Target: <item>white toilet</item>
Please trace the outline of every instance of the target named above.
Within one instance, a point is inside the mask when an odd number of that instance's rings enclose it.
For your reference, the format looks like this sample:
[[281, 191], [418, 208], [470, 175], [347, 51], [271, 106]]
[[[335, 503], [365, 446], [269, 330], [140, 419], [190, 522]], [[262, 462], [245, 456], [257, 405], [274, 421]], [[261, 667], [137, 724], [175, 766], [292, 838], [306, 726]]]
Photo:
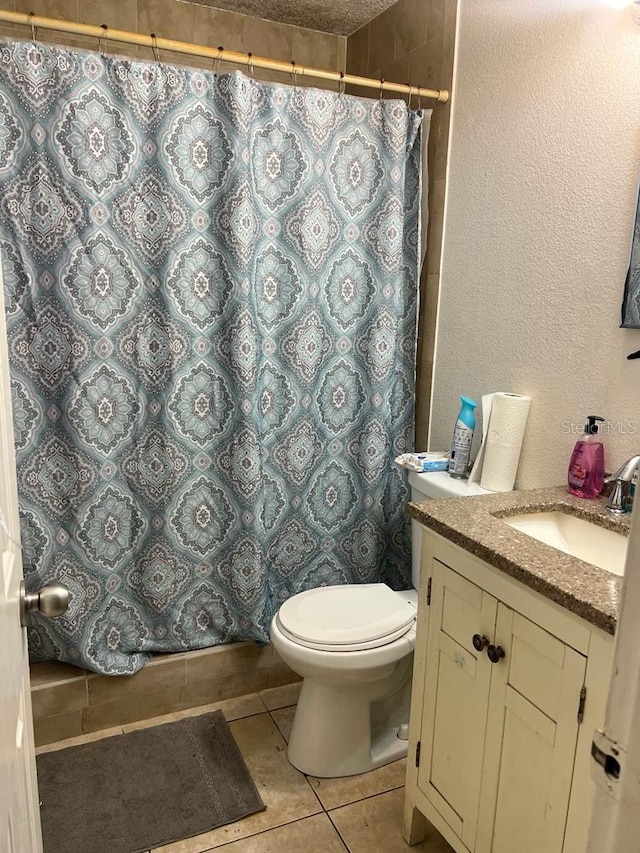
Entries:
[[[420, 526], [412, 520], [412, 581], [414, 589], [397, 592], [382, 584], [326, 586], [308, 590], [293, 596], [283, 604], [271, 622], [271, 641], [283, 660], [304, 679], [288, 745], [288, 761], [304, 773], [320, 777], [335, 777], [359, 774], [391, 762], [406, 754], [420, 559]], [[415, 501], [486, 493], [479, 486], [451, 478], [445, 471], [426, 474], [410, 473], [411, 499]]]

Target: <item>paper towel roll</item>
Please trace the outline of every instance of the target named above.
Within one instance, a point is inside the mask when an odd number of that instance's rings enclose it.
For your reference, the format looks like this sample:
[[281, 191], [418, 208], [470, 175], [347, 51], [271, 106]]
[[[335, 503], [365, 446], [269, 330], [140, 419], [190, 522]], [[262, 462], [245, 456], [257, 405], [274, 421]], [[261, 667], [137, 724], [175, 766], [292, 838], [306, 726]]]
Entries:
[[513, 490], [530, 404], [530, 397], [500, 392], [494, 395], [487, 434], [480, 485], [485, 489], [498, 492]]

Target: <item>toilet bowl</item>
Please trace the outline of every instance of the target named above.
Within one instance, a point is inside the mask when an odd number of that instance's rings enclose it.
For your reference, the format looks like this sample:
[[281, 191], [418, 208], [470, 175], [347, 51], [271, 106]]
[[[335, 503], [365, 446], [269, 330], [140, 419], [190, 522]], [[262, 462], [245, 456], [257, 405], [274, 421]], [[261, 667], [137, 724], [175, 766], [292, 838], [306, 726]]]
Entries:
[[[304, 678], [289, 740], [287, 755], [292, 765], [306, 774], [322, 777], [348, 776], [369, 771], [407, 755], [407, 742], [420, 558], [419, 525], [413, 522], [412, 578], [415, 589], [397, 592], [382, 584], [342, 585], [320, 587], [299, 593], [285, 601], [271, 622], [271, 640], [284, 662]], [[411, 496], [414, 501], [481, 493], [481, 488], [450, 478], [444, 471], [431, 474], [410, 475]]]
[[293, 765], [305, 773], [322, 777], [345, 776], [362, 773], [395, 760], [406, 753], [406, 742], [397, 737], [398, 726], [408, 722], [416, 611], [416, 591], [397, 593], [383, 584], [320, 587], [296, 595], [283, 604], [271, 624], [271, 639], [283, 660], [304, 679], [288, 744], [288, 758]]

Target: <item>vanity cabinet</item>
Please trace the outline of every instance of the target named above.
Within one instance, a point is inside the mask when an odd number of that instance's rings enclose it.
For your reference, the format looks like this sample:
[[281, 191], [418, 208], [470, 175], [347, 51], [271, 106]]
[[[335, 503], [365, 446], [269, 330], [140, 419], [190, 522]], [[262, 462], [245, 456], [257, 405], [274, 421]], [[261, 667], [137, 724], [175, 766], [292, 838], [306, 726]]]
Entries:
[[410, 732], [404, 833], [409, 844], [423, 839], [429, 820], [459, 853], [585, 853], [592, 786], [589, 774], [589, 751], [594, 728], [603, 722], [613, 647], [613, 638], [441, 537], [425, 530], [423, 534], [422, 565]]

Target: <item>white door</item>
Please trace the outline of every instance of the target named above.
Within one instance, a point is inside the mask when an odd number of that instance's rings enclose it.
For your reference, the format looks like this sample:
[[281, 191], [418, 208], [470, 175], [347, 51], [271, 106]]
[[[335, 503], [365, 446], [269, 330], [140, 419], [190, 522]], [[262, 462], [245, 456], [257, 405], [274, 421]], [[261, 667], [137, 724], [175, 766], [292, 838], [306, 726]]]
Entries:
[[623, 586], [622, 601], [616, 633], [613, 668], [603, 732], [595, 735], [593, 752], [599, 761], [592, 762], [592, 774], [597, 786], [589, 834], [588, 853], [637, 853], [640, 841], [640, 620], [637, 616], [640, 611], [640, 498], [636, 497], [631, 526]]
[[7, 853], [40, 853], [42, 846], [39, 816], [29, 681], [26, 632], [20, 625], [19, 592], [22, 575], [11, 404], [2, 279], [0, 274], [0, 551], [2, 566], [0, 584], [0, 850]]

